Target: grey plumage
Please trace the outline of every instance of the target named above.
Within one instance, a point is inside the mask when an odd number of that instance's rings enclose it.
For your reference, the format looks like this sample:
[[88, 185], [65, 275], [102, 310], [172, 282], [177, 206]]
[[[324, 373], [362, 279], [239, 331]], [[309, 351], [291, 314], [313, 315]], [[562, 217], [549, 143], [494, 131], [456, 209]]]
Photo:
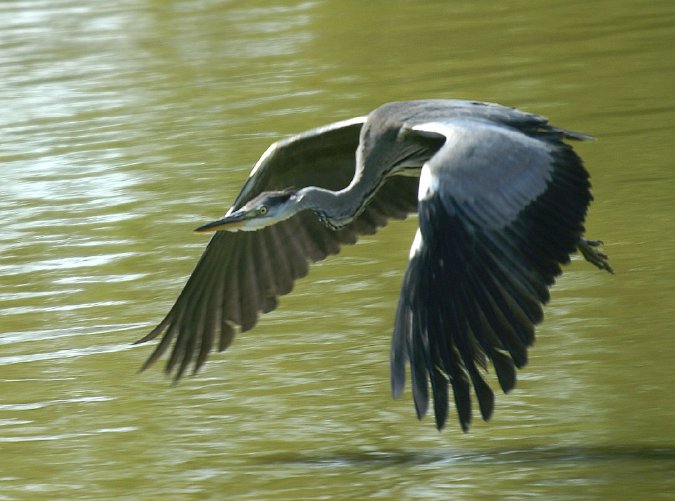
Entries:
[[413, 397], [419, 418], [426, 414], [431, 386], [437, 428], [445, 426], [451, 387], [461, 427], [466, 431], [472, 418], [470, 390], [475, 391], [482, 417], [488, 420], [494, 408], [494, 395], [482, 376], [490, 360], [505, 393], [515, 386], [516, 370], [527, 362], [527, 348], [534, 340], [534, 326], [543, 319], [542, 306], [549, 298], [548, 288], [579, 244], [594, 264], [611, 271], [604, 256], [583, 239], [583, 221], [591, 199], [588, 175], [580, 159], [563, 139], [587, 139], [584, 135], [549, 126], [545, 118], [494, 104], [453, 100], [428, 100], [386, 104], [368, 115], [314, 129], [273, 144], [261, 158], [225, 217], [198, 230], [220, 230], [213, 237], [173, 307], [159, 325], [138, 343], [163, 335], [143, 370], [172, 346], [166, 369], [179, 379], [190, 366], [197, 372], [213, 349], [225, 350], [237, 332], [253, 329], [259, 314], [275, 309], [278, 296], [291, 292], [294, 280], [307, 274], [309, 264], [337, 253], [342, 245], [355, 243], [359, 235], [373, 233], [390, 219], [400, 219], [418, 211], [420, 227], [404, 278], [395, 322], [391, 354], [392, 391], [396, 398], [404, 389], [406, 363], [410, 363]]

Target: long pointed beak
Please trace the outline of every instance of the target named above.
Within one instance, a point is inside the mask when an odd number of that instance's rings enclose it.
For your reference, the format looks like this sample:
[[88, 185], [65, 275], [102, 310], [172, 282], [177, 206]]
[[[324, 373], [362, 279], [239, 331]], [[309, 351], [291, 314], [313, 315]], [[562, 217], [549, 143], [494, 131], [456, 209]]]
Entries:
[[222, 219], [211, 222], [201, 226], [192, 231], [196, 233], [204, 233], [220, 231], [236, 231], [240, 229], [250, 217], [249, 212], [241, 210], [239, 210], [222, 218]]

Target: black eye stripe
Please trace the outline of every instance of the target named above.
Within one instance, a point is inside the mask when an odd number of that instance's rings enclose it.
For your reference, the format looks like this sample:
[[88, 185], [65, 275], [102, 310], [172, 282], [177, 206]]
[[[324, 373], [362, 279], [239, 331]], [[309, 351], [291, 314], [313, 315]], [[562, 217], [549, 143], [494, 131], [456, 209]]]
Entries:
[[246, 205], [253, 208], [253, 207], [258, 208], [264, 206], [267, 208], [270, 206], [274, 206], [286, 202], [291, 197], [295, 190], [288, 189], [290, 190], [278, 191], [264, 192], [248, 202]]

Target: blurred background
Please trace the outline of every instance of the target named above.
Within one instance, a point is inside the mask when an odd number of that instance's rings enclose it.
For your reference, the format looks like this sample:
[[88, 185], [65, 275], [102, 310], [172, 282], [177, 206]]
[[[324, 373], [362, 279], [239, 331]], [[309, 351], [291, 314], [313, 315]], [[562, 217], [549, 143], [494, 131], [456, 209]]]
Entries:
[[[0, 5], [0, 500], [23, 499], [514, 499], [675, 499], [675, 338], [675, 172], [672, 165], [675, 130], [675, 4], [669, 0], [533, 2], [403, 1], [313, 1], [5, 0]], [[616, 273], [613, 277], [576, 258], [555, 286], [529, 362], [514, 393], [498, 396], [492, 422], [479, 421], [464, 435], [452, 415], [444, 432], [437, 432], [430, 418], [417, 422], [409, 392], [396, 402], [389, 395], [388, 352], [396, 301], [416, 221], [397, 222], [319, 265], [251, 332], [237, 338], [230, 351], [212, 356], [204, 371], [173, 388], [159, 365], [140, 375], [136, 371], [153, 347], [132, 345], [165, 315], [208, 241], [190, 230], [225, 213], [259, 155], [275, 140], [315, 126], [366, 113], [385, 102], [430, 97], [488, 100], [546, 115], [556, 125], [596, 136], [598, 140], [575, 145], [593, 176], [595, 201], [587, 218], [588, 237], [603, 239]]]

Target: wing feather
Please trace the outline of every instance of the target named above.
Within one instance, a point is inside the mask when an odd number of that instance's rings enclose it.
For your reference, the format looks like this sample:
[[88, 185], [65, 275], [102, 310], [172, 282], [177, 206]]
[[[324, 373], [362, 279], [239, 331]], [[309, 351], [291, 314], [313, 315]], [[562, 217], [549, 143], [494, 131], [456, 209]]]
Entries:
[[[452, 386], [459, 422], [465, 431], [471, 419], [469, 388], [473, 386], [483, 419], [490, 419], [494, 406], [494, 395], [480, 373], [486, 358], [491, 360], [502, 390], [510, 391], [516, 384], [516, 369], [527, 364], [527, 349], [534, 340], [534, 326], [543, 319], [542, 305], [549, 300], [548, 288], [569, 258], [583, 232], [583, 221], [591, 198], [587, 172], [573, 150], [561, 140], [567, 137], [578, 139], [585, 137], [547, 126], [545, 121], [495, 123], [480, 117], [463, 116], [429, 123], [417, 122], [407, 125], [411, 134], [442, 134], [447, 142], [425, 165], [420, 189], [419, 215], [421, 236], [407, 270], [396, 319], [392, 349], [392, 390], [396, 397], [402, 392], [405, 360], [410, 362], [413, 397], [418, 412], [427, 408], [428, 391], [422, 385], [429, 379], [434, 394], [436, 423], [439, 429], [445, 424], [447, 395], [439, 395], [444, 390], [437, 373], [440, 367]], [[417, 350], [426, 343], [429, 348], [426, 358], [410, 353], [410, 345]], [[424, 305], [414, 302], [424, 297]], [[408, 338], [407, 348], [400, 342]]]
[[[253, 328], [260, 313], [272, 311], [277, 305], [277, 297], [291, 292], [295, 280], [308, 274], [309, 264], [339, 252], [340, 246], [355, 243], [359, 234], [372, 234], [391, 217], [399, 219], [416, 210], [417, 179], [395, 176], [388, 180], [360, 215], [349, 225], [337, 231], [324, 226], [312, 212], [305, 211], [275, 225], [255, 232], [218, 232], [211, 239], [178, 298], [165, 318], [138, 343], [162, 336], [160, 341], [141, 369], [147, 368], [171, 348], [165, 371], [178, 379], [192, 366], [195, 373], [205, 363], [218, 335], [218, 350], [222, 351], [230, 345], [237, 331], [243, 332]], [[274, 144], [261, 158], [233, 205], [236, 209], [261, 192], [295, 186], [312, 185], [334, 190], [344, 188], [354, 176], [359, 134], [365, 118], [356, 118], [309, 131]]]

